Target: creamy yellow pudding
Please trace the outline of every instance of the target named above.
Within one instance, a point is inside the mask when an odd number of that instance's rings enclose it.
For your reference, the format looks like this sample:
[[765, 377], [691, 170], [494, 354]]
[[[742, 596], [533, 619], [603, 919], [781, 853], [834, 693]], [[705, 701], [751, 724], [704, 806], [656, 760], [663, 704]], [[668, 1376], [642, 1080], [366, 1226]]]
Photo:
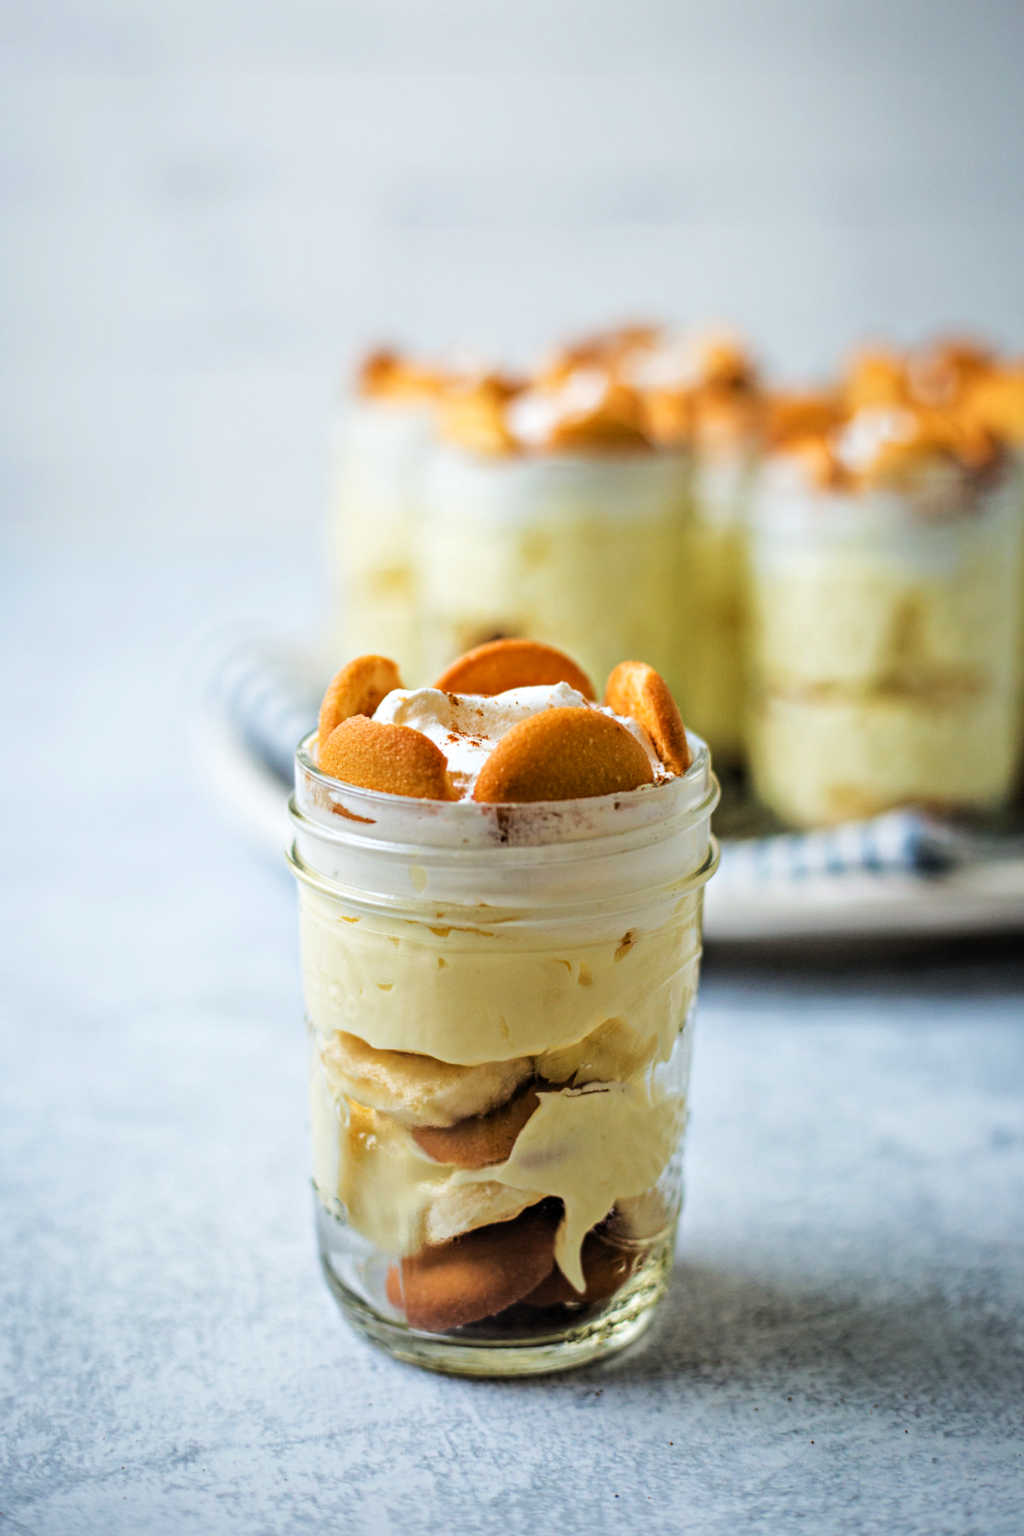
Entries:
[[1002, 455], [992, 439], [957, 419], [905, 405], [863, 407], [830, 433], [795, 438], [767, 459], [755, 500], [751, 554], [753, 699], [750, 746], [754, 785], [761, 799], [789, 823], [809, 825], [839, 821], [910, 802], [945, 808], [989, 808], [1007, 798], [1018, 750], [1014, 700], [1017, 687], [1016, 635], [1020, 617], [1020, 524]]
[[444, 444], [431, 461], [417, 555], [427, 667], [437, 669], [461, 650], [497, 635], [531, 635], [569, 650], [602, 676], [623, 656], [647, 656], [674, 687], [678, 680], [680, 625], [686, 621], [680, 594], [683, 522], [687, 495], [688, 457], [684, 451], [656, 449], [646, 434], [639, 397], [597, 368], [573, 370], [557, 384], [536, 384], [502, 400], [477, 389], [447, 401], [440, 420]]
[[420, 619], [416, 548], [424, 507], [424, 483], [429, 461], [437, 445], [436, 410], [447, 392], [483, 378], [498, 391], [512, 388], [463, 359], [429, 364], [398, 353], [382, 351], [371, 354], [360, 366], [353, 395], [338, 426], [333, 477], [333, 501], [329, 529], [336, 645], [345, 651], [386, 650], [409, 669], [421, 666]]
[[333, 643], [347, 653], [385, 649], [411, 668], [418, 664], [418, 626], [413, 541], [420, 510], [423, 465], [434, 439], [434, 411], [444, 383], [443, 372], [382, 351], [367, 358], [359, 371], [355, 392], [337, 429], [329, 535], [335, 629]]
[[[300, 876], [302, 963], [310, 1046], [313, 1167], [325, 1264], [342, 1290], [428, 1334], [486, 1321], [497, 1339], [553, 1306], [599, 1307], [614, 1293], [659, 1292], [681, 1196], [677, 1157], [686, 1116], [693, 1006], [698, 983], [703, 885], [715, 864], [707, 825], [715, 794], [705, 748], [686, 734], [661, 681], [636, 663], [601, 705], [568, 683], [525, 683], [490, 695], [396, 689], [330, 728], [298, 761], [294, 863]], [[402, 757], [412, 736], [425, 763], [437, 751], [446, 765], [446, 800], [387, 794], [346, 782], [343, 772], [363, 777], [363, 739]], [[499, 768], [512, 774], [527, 800], [509, 804], [483, 796], [482, 785], [503, 782]], [[618, 793], [592, 793], [613, 759], [622, 776]], [[553, 772], [572, 797], [547, 799]]]
[[[564, 1199], [567, 1213], [561, 1264], [569, 1278], [578, 1280], [583, 1235], [624, 1199], [641, 1195], [656, 1184], [677, 1145], [685, 1111], [685, 1088], [669, 1065], [696, 990], [699, 949], [699, 898], [693, 893], [627, 935], [619, 924], [595, 936], [554, 932], [548, 939], [487, 925], [487, 913], [475, 911], [479, 931], [438, 923], [380, 922], [315, 896], [303, 905], [303, 975], [313, 1035], [314, 1171], [321, 1197], [342, 1202], [353, 1224], [381, 1250], [401, 1257], [515, 1213], [549, 1195]], [[529, 1080], [542, 1084], [539, 1107], [505, 1162], [472, 1173], [438, 1163], [417, 1146], [414, 1122], [437, 1126], [454, 1112], [428, 1092], [439, 1061], [456, 1067], [459, 1120], [493, 1112]], [[348, 1033], [373, 1049], [378, 1073], [375, 1107], [354, 1111], [367, 1053], [358, 1051], [360, 1071], [354, 1071]], [[599, 1181], [597, 1172], [605, 1149], [615, 1146], [616, 1163]], [[593, 1213], [592, 1188], [597, 1181], [604, 1205]], [[605, 1087], [583, 1098], [579, 1090], [595, 1083]]]
[[686, 455], [690, 469], [682, 537], [681, 571], [686, 593], [683, 620], [676, 638], [680, 656], [673, 674], [685, 717], [708, 741], [717, 758], [739, 762], [744, 741], [746, 638], [746, 515], [764, 428], [764, 404], [753, 360], [744, 345], [728, 330], [675, 334], [664, 332], [636, 341], [620, 365], [622, 376], [642, 394], [652, 440]]
[[[972, 378], [965, 392], [964, 411], [968, 418], [994, 434], [1007, 444], [1012, 455], [1020, 520], [1024, 525], [1024, 361], [1010, 364], [993, 364]], [[1024, 734], [1024, 536], [1021, 540], [1021, 570], [1022, 618], [1019, 630], [1020, 729]]]

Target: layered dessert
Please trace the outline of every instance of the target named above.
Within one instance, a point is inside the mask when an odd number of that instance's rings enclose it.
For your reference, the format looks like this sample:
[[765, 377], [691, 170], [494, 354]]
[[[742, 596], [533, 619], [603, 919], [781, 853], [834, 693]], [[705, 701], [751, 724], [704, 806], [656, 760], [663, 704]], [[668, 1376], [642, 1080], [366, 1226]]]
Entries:
[[645, 655], [675, 686], [679, 680], [685, 615], [680, 612], [681, 536], [687, 494], [686, 451], [661, 448], [650, 436], [642, 397], [601, 360], [545, 367], [524, 388], [504, 393], [487, 380], [449, 394], [439, 416], [442, 446], [431, 460], [418, 556], [425, 654], [432, 671], [462, 651], [493, 637], [530, 635], [568, 650], [601, 676], [623, 655]]
[[461, 656], [430, 688], [406, 690], [392, 661], [365, 655], [341, 670], [326, 694], [317, 734], [298, 755], [293, 862], [300, 878], [302, 958], [310, 1047], [314, 1179], [322, 1259], [348, 1315], [397, 1354], [445, 1369], [519, 1372], [582, 1360], [633, 1338], [663, 1288], [681, 1196], [679, 1162], [700, 951], [702, 888], [715, 863], [707, 822], [716, 796], [704, 744], [687, 734], [667, 686], [650, 666], [630, 661], [614, 669], [600, 704], [585, 672], [556, 649], [531, 642], [501, 640]]
[[[1016, 483], [1020, 519], [1024, 525], [1024, 362], [991, 365], [971, 378], [965, 392], [964, 412], [968, 420], [995, 435], [1005, 443], [1011, 455]], [[1022, 618], [1019, 631], [1020, 730], [1024, 733], [1024, 537], [1021, 543], [1021, 568]]]
[[717, 759], [737, 762], [742, 754], [744, 734], [746, 619], [746, 513], [764, 430], [764, 401], [753, 360], [744, 345], [729, 331], [713, 330], [694, 333], [651, 333], [637, 338], [620, 365], [622, 375], [642, 394], [651, 438], [664, 448], [685, 452], [689, 473], [682, 560], [686, 581], [686, 613], [678, 640], [685, 663], [676, 668], [678, 695], [687, 718], [709, 743]]
[[408, 667], [417, 664], [416, 584], [413, 557], [413, 538], [421, 496], [422, 465], [432, 443], [434, 409], [444, 383], [444, 371], [390, 351], [378, 351], [367, 357], [358, 371], [354, 394], [338, 427], [330, 535], [332, 574], [337, 631], [332, 641], [347, 652], [386, 647]]
[[428, 362], [387, 349], [370, 353], [357, 372], [354, 395], [338, 428], [330, 536], [336, 631], [333, 642], [347, 652], [384, 647], [409, 668], [418, 665], [420, 616], [415, 553], [423, 506], [425, 469], [436, 443], [436, 412], [446, 392], [485, 377], [492, 389], [511, 388], [464, 357]]
[[901, 400], [844, 410], [838, 425], [781, 438], [765, 462], [755, 499], [752, 538], [752, 667], [754, 680], [750, 748], [755, 787], [762, 800], [787, 822], [803, 826], [866, 816], [909, 802], [945, 810], [997, 806], [1010, 789], [1018, 747], [1016, 712], [1020, 525], [1003, 452], [994, 437], [955, 409], [914, 403], [905, 392]]

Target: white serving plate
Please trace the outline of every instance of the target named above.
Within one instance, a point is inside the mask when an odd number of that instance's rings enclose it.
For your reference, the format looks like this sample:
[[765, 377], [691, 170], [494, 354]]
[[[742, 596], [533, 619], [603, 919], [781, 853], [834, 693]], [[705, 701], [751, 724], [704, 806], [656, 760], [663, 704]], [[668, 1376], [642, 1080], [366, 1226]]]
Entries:
[[[722, 835], [723, 865], [706, 890], [705, 937], [710, 944], [746, 943], [820, 938], [935, 937], [1024, 930], [1024, 839], [988, 837], [971, 857], [936, 875], [924, 875], [900, 869], [858, 870], [795, 876], [770, 871], [752, 878], [748, 859], [730, 857], [741, 841]], [[215, 707], [206, 707], [194, 723], [205, 774], [227, 815], [245, 835], [263, 847], [269, 856], [282, 859], [290, 831], [286, 811], [287, 791], [280, 778], [249, 750], [230, 721]]]

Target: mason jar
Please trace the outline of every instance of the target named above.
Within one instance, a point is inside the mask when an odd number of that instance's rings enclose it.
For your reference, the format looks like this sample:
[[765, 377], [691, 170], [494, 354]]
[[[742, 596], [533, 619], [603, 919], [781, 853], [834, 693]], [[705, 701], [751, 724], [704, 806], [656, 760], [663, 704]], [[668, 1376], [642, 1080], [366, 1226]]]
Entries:
[[332, 616], [331, 654], [383, 653], [393, 656], [407, 675], [418, 675], [420, 668], [414, 540], [422, 503], [422, 470], [433, 443], [434, 402], [428, 398], [357, 397], [351, 400], [336, 428], [329, 532]]
[[400, 1358], [450, 1373], [513, 1376], [578, 1365], [627, 1345], [645, 1329], [666, 1286], [682, 1197], [681, 1155], [701, 946], [702, 893], [718, 861], [708, 822], [718, 794], [705, 744], [691, 737], [694, 760], [686, 775], [638, 791], [577, 801], [510, 805], [414, 800], [346, 786], [317, 771], [310, 737], [297, 753], [291, 862], [299, 884], [301, 949], [309, 1049], [315, 1221], [323, 1272], [350, 1323]]
[[[1006, 366], [992, 365], [969, 383], [967, 392], [966, 411], [970, 420], [998, 437], [1008, 446], [1015, 483], [1019, 518], [1024, 531], [1024, 364]], [[1024, 740], [1024, 534], [1022, 534], [1020, 575], [1022, 614], [1018, 640], [1019, 656], [1020, 711], [1019, 715], [1021, 736]]]
[[[1017, 672], [1018, 690], [1018, 728], [1020, 741], [1024, 744], [1024, 440], [1012, 444], [1012, 474], [1015, 486], [1015, 495], [1019, 535], [1018, 541], [1020, 574], [1019, 578], [1020, 610], [1018, 626], [1018, 668]], [[1018, 757], [1018, 799], [1024, 799], [1024, 782], [1021, 775], [1021, 768], [1024, 763], [1024, 747]]]
[[747, 512], [757, 461], [758, 444], [752, 433], [747, 438], [695, 446], [691, 494], [684, 538], [684, 554], [686, 603], [679, 636], [678, 699], [683, 715], [708, 741], [716, 762], [737, 765], [743, 760], [745, 741], [747, 594]]
[[750, 717], [750, 759], [755, 791], [787, 823], [812, 826], [868, 816], [913, 803], [938, 812], [994, 809], [1009, 797], [1020, 745], [1017, 710], [1021, 522], [1004, 462], [979, 478], [949, 466], [919, 475], [910, 486], [839, 491], [815, 487], [784, 456], [766, 466], [755, 497], [750, 548], [753, 694]]
[[656, 668], [676, 692], [687, 674], [686, 650], [676, 640], [687, 626], [680, 595], [688, 586], [682, 579], [683, 526], [688, 493], [689, 459], [683, 452], [652, 450], [527, 454], [490, 457], [449, 445], [434, 454], [427, 469], [425, 512], [419, 524], [418, 567], [426, 675], [438, 674], [455, 656], [494, 636], [529, 636], [568, 651], [601, 683], [622, 658], [643, 658]]

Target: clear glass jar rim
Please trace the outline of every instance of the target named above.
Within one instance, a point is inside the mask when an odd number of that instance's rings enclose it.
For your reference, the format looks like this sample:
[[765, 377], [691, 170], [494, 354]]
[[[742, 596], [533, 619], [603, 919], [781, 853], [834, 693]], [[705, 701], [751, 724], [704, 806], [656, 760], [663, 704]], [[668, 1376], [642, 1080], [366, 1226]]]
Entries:
[[544, 913], [645, 908], [704, 883], [716, 863], [709, 819], [720, 794], [705, 743], [691, 736], [694, 761], [685, 775], [626, 793], [571, 801], [510, 805], [420, 800], [352, 787], [321, 773], [311, 758], [312, 733], [296, 754], [296, 788], [289, 807], [295, 837], [289, 860], [301, 883], [367, 906], [410, 912], [486, 909], [535, 919]]
[[753, 532], [766, 540], [775, 535], [814, 533], [819, 536], [897, 533], [903, 531], [926, 536], [940, 529], [976, 526], [980, 520], [1016, 514], [1015, 476], [1006, 457], [983, 476], [953, 465], [905, 487], [882, 486], [860, 489], [839, 489], [817, 486], [807, 481], [794, 464], [769, 461], [757, 474], [747, 516]]
[[348, 785], [320, 771], [310, 753], [317, 734], [312, 731], [297, 747], [295, 759], [295, 791], [288, 805], [292, 820], [316, 836], [335, 843], [421, 855], [439, 854], [447, 858], [483, 853], [518, 863], [539, 855], [544, 861], [584, 856], [584, 848], [605, 847], [612, 839], [631, 849], [709, 819], [720, 798], [719, 784], [711, 769], [710, 753], [704, 740], [688, 731], [693, 760], [686, 773], [660, 783], [618, 794], [576, 800], [493, 805], [464, 800], [449, 802], [419, 800]]
[[[645, 913], [665, 900], [675, 904], [701, 890], [719, 869], [721, 848], [715, 837], [709, 835], [702, 863], [682, 874], [676, 873], [654, 885], [649, 882], [608, 891], [599, 884], [595, 895], [548, 898], [535, 892], [498, 905], [488, 899], [485, 913], [477, 909], [489, 929], [502, 924], [514, 917], [521, 928], [525, 917], [542, 929], [548, 929], [555, 913], [560, 922], [615, 913], [620, 919], [634, 912]], [[438, 897], [401, 894], [348, 885], [306, 863], [294, 842], [284, 855], [297, 881], [333, 901], [342, 900], [349, 908], [381, 911], [390, 909], [408, 918], [427, 915], [436, 919], [448, 915], [445, 909], [461, 905], [446, 898], [444, 908], [438, 908]]]

